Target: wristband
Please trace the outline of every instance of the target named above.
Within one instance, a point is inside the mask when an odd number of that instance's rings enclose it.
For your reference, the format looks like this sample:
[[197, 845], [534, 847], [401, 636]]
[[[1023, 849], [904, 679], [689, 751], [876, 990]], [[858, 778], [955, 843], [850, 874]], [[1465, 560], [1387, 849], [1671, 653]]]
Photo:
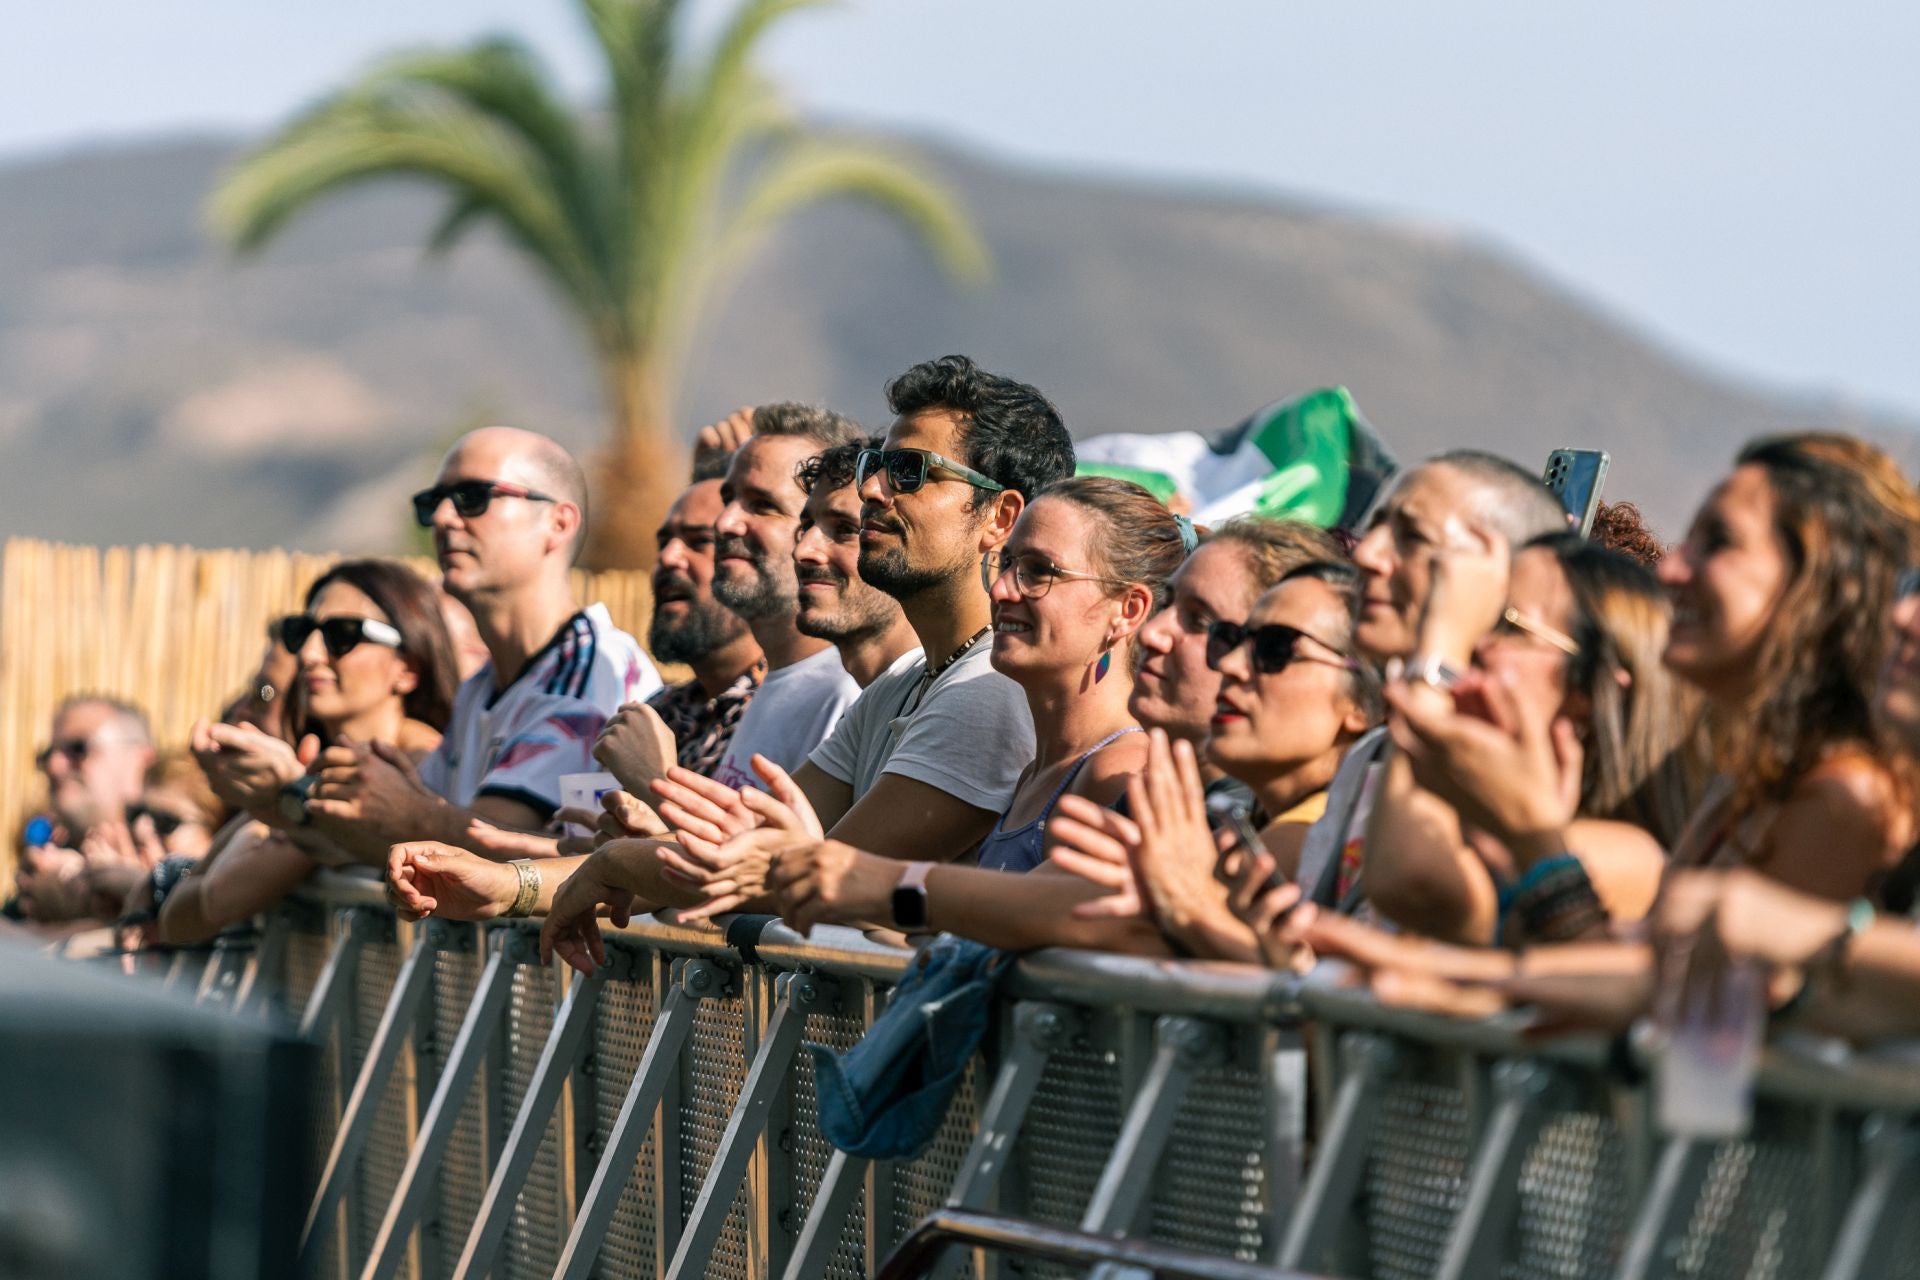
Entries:
[[532, 859], [522, 859], [509, 862], [518, 877], [517, 891], [514, 900], [503, 914], [508, 917], [524, 917], [532, 915], [540, 893], [541, 883], [538, 871]]

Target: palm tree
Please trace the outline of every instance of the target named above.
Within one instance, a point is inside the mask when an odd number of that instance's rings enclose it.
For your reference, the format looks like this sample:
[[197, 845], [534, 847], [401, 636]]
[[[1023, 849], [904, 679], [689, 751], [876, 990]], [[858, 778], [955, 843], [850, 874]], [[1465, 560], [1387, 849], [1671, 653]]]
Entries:
[[613, 431], [599, 471], [598, 530], [588, 560], [601, 566], [649, 561], [653, 524], [684, 474], [669, 428], [675, 388], [703, 304], [782, 218], [805, 204], [839, 196], [864, 200], [903, 220], [956, 279], [976, 278], [986, 271], [985, 249], [950, 195], [927, 175], [869, 143], [806, 134], [751, 63], [755, 47], [775, 22], [822, 0], [743, 0], [709, 49], [688, 50], [679, 27], [683, 0], [577, 0], [606, 63], [610, 89], [607, 111], [583, 117], [568, 108], [536, 56], [516, 39], [491, 38], [463, 50], [397, 54], [294, 120], [225, 173], [210, 202], [215, 228], [241, 253], [261, 248], [308, 206], [345, 187], [395, 174], [426, 179], [448, 192], [450, 204], [427, 247], [444, 253], [477, 224], [498, 227], [538, 269], [584, 328], [603, 381]]

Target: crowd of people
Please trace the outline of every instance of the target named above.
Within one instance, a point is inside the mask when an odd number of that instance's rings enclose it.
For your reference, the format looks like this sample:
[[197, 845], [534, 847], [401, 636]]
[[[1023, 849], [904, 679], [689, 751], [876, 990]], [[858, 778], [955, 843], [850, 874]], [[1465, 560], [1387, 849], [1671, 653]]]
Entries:
[[[954, 355], [909, 368], [886, 387], [893, 420], [881, 437], [842, 415], [798, 404], [760, 405], [703, 431], [693, 474], [658, 530], [652, 616], [644, 646], [568, 585], [589, 508], [581, 468], [551, 439], [495, 427], [460, 439], [414, 504], [443, 573], [437, 585], [390, 561], [346, 560], [313, 583], [302, 612], [277, 621], [250, 689], [177, 755], [159, 755], [139, 709], [89, 696], [62, 706], [41, 759], [49, 803], [22, 838], [14, 927], [49, 935], [110, 926], [125, 949], [193, 945], [255, 918], [322, 865], [367, 867], [407, 918], [543, 917], [541, 949], [588, 973], [605, 961], [604, 928], [640, 912], [778, 914], [799, 930], [840, 923], [896, 940], [950, 934], [1005, 951], [1069, 947], [1304, 969], [1335, 958], [1384, 1000], [1467, 1017], [1524, 1005], [1550, 1026], [1620, 1029], [1651, 1011], [1678, 955], [1693, 983], [1734, 962], [1760, 966], [1775, 1019], [1858, 1041], [1920, 1030], [1920, 939], [1907, 920], [1920, 876], [1920, 492], [1880, 450], [1820, 432], [1758, 439], [1741, 450], [1670, 548], [1624, 502], [1607, 506], [1586, 537], [1529, 467], [1476, 450], [1445, 452], [1399, 470], [1358, 527], [1332, 530], [1251, 515], [1200, 528], [1130, 481], [1078, 474], [1068, 427], [1042, 392]], [[596, 812], [563, 807], [562, 777], [605, 769], [618, 781]], [[655, 659], [691, 673], [664, 685]]]

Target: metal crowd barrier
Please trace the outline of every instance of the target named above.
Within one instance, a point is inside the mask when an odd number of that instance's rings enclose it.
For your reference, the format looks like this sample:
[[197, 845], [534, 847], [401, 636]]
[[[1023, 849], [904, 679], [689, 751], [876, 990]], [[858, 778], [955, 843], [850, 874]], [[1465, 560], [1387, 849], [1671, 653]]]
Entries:
[[717, 1277], [738, 1280], [887, 1276], [1274, 1276], [1828, 1279], [1920, 1275], [1920, 1170], [1912, 1121], [1920, 1108], [1920, 1067], [1814, 1049], [1768, 1051], [1750, 1137], [1711, 1144], [1661, 1138], [1632, 1051], [1590, 1040], [1531, 1043], [1504, 1021], [1464, 1022], [1391, 1010], [1316, 973], [1305, 980], [1245, 967], [1043, 951], [1019, 962], [990, 1040], [932, 1147], [915, 1161], [871, 1163], [833, 1151], [818, 1133], [808, 1040], [846, 1047], [862, 1034], [911, 955], [831, 928], [804, 940], [776, 922], [743, 918], [724, 930], [644, 919], [609, 935], [610, 964], [591, 980], [538, 964], [532, 922], [398, 924], [372, 882], [328, 873], [270, 918], [255, 945], [213, 950], [195, 979], [201, 999], [253, 1012], [279, 1006], [327, 1049], [310, 1166], [314, 1196], [303, 1249], [314, 1273], [328, 1277]]

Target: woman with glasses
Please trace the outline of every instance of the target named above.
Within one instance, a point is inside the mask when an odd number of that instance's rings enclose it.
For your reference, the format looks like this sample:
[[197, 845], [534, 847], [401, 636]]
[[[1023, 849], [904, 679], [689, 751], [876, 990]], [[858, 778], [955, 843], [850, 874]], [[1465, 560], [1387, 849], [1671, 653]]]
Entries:
[[[1513, 554], [1506, 573], [1499, 548], [1453, 547], [1437, 555], [1435, 585], [1422, 620], [1419, 651], [1435, 671], [1459, 671], [1458, 680], [1414, 679], [1391, 689], [1395, 749], [1372, 812], [1367, 844], [1366, 895], [1375, 912], [1405, 928], [1455, 942], [1566, 939], [1600, 931], [1609, 920], [1634, 920], [1645, 914], [1698, 790], [1701, 762], [1696, 731], [1698, 699], [1662, 664], [1668, 609], [1654, 574], [1628, 557], [1567, 533], [1538, 538]], [[1519, 739], [1523, 732], [1544, 736], [1553, 752], [1529, 757]], [[1569, 876], [1589, 880], [1595, 896], [1559, 892]]]
[[435, 588], [401, 564], [359, 559], [340, 563], [318, 578], [307, 593], [305, 610], [275, 623], [276, 639], [298, 662], [297, 684], [304, 710], [303, 740], [298, 752], [263, 733], [200, 743], [200, 756], [217, 789], [253, 816], [196, 873], [171, 885], [157, 884], [160, 941], [171, 944], [199, 941], [278, 902], [319, 863], [346, 860], [307, 827], [304, 805], [307, 766], [322, 746], [345, 741], [372, 743], [415, 763], [434, 750], [450, 715], [458, 673]]

